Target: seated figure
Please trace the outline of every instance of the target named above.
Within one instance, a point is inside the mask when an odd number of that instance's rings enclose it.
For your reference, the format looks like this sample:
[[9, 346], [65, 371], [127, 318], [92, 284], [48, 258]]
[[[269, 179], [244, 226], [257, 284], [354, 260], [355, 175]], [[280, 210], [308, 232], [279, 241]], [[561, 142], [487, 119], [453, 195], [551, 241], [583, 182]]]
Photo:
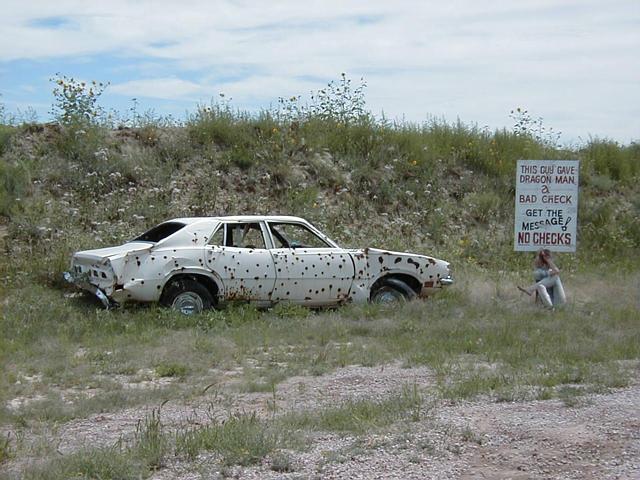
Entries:
[[537, 252], [534, 262], [534, 277], [535, 283], [525, 288], [518, 286], [519, 290], [530, 296], [535, 292], [546, 307], [551, 308], [556, 305], [562, 304], [566, 302], [566, 298], [562, 283], [559, 275], [560, 271], [553, 261], [550, 249], [542, 249]]

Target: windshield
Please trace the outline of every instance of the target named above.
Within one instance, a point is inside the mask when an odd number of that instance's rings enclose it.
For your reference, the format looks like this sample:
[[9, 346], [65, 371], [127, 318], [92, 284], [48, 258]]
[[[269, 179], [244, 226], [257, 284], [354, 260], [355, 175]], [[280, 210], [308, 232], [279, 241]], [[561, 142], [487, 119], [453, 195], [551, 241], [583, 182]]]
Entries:
[[180, 230], [186, 226], [186, 224], [178, 222], [167, 222], [156, 226], [151, 229], [133, 240], [134, 241], [138, 241], [151, 242], [156, 243], [164, 239]]

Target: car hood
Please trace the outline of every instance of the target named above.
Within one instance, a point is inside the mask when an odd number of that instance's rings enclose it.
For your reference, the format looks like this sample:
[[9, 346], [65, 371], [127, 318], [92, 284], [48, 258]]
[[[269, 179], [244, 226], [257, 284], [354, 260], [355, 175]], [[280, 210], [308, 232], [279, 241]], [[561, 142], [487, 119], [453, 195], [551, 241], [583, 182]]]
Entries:
[[449, 262], [425, 255], [403, 252], [399, 252], [374, 248], [366, 248], [364, 249], [359, 249], [349, 250], [353, 253], [363, 255], [366, 257], [377, 257], [392, 256], [398, 258], [412, 258], [425, 260], [430, 263], [436, 263], [448, 266]]

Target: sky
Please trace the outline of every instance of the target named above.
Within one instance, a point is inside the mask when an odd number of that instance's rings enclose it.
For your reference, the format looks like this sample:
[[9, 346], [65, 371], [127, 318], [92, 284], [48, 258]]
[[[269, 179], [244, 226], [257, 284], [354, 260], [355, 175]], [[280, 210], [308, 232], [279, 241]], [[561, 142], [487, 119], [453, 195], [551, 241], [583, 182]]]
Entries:
[[367, 108], [375, 115], [418, 123], [435, 119], [493, 128], [513, 128], [512, 110], [519, 106], [560, 134], [564, 144], [580, 144], [594, 137], [611, 139], [625, 144], [640, 140], [640, 0], [502, 0], [479, 2], [475, 0], [423, 1], [394, 0], [280, 0], [260, 1], [222, 0], [203, 1], [133, 0], [4, 0], [0, 22], [0, 101], [9, 113], [36, 111], [39, 121], [48, 121], [53, 100], [51, 79], [57, 73], [79, 79], [111, 82], [100, 100], [101, 106], [127, 113], [136, 97], [139, 110], [182, 119], [202, 105], [217, 101], [222, 92], [234, 108], [256, 112], [276, 105], [279, 97], [306, 96], [345, 74], [356, 83], [365, 78]]

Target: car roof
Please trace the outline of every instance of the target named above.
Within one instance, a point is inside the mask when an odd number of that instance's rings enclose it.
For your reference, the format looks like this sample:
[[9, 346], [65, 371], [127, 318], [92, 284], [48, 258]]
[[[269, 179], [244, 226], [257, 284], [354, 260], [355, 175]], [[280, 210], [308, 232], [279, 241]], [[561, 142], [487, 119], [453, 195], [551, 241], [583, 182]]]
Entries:
[[178, 222], [186, 224], [191, 224], [203, 221], [217, 221], [246, 222], [251, 221], [255, 222], [262, 221], [287, 222], [299, 222], [308, 223], [307, 221], [299, 217], [289, 216], [275, 216], [253, 215], [243, 215], [239, 216], [227, 216], [205, 217], [192, 217], [174, 218], [168, 222]]

